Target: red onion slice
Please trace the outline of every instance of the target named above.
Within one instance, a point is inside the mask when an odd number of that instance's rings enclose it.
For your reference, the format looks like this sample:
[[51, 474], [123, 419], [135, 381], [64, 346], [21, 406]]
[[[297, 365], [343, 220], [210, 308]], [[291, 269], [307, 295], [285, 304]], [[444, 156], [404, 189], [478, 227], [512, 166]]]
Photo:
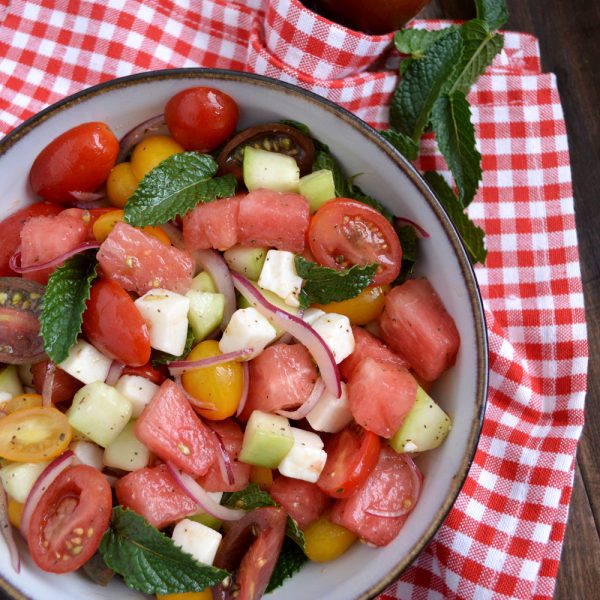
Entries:
[[147, 135], [157, 133], [164, 128], [166, 134], [166, 125], [164, 115], [160, 114], [146, 120], [134, 127], [121, 138], [120, 143], [120, 150], [116, 162], [117, 164], [126, 160], [133, 147]]
[[52, 395], [54, 383], [56, 369], [56, 365], [49, 359], [47, 366], [46, 372], [42, 389], [42, 403], [44, 407], [52, 406]]
[[160, 225], [160, 226], [168, 236], [173, 246], [181, 250], [186, 251], [183, 237], [182, 233], [179, 228], [172, 223], [164, 223]]
[[51, 260], [44, 263], [23, 267], [20, 265], [21, 251], [17, 250], [11, 257], [9, 263], [10, 268], [14, 271], [21, 274], [37, 271], [43, 269], [50, 268], [59, 265], [72, 256], [87, 250], [100, 248], [100, 243], [93, 241], [87, 241]]
[[238, 273], [232, 272], [231, 276], [235, 287], [248, 301], [251, 305], [276, 326], [287, 331], [307, 348], [317, 364], [326, 387], [337, 399], [341, 396], [341, 382], [339, 370], [331, 351], [320, 335], [309, 325], [301, 319], [297, 317], [279, 309], [267, 301], [261, 293], [246, 279]]
[[404, 226], [409, 226], [413, 228], [416, 232], [418, 237], [423, 238], [429, 238], [430, 236], [428, 232], [421, 226], [415, 222], [407, 218], [401, 217], [395, 217], [395, 221], [396, 225], [401, 227]]
[[68, 450], [47, 466], [42, 472], [34, 484], [25, 502], [23, 509], [20, 525], [20, 530], [23, 536], [27, 539], [28, 530], [32, 515], [42, 496], [58, 475], [72, 464], [75, 456], [72, 451]]
[[237, 418], [243, 411], [245, 407], [248, 397], [250, 380], [250, 371], [248, 362], [242, 362], [243, 376], [243, 385], [242, 392], [236, 413]]
[[198, 400], [189, 394], [186, 390], [182, 383], [180, 374], [173, 377], [176, 384], [180, 390], [185, 396], [188, 401], [195, 407], [204, 410], [216, 410], [217, 408], [215, 404], [211, 403], [205, 403]]
[[204, 511], [216, 518], [222, 521], [237, 521], [246, 515], [246, 511], [239, 509], [231, 509], [221, 505], [216, 502], [208, 494], [193, 478], [181, 471], [171, 463], [167, 462], [167, 469], [175, 481], [188, 496]]
[[219, 466], [223, 480], [228, 482], [230, 486], [236, 482], [230, 457], [222, 438], [216, 431], [209, 427], [217, 449], [217, 455]]
[[77, 201], [83, 203], [86, 207], [92, 202], [96, 202], [104, 198], [104, 194], [100, 192], [69, 191], [69, 194]]
[[8, 516], [8, 498], [6, 492], [0, 484], [0, 529], [8, 550], [12, 566], [17, 575], [20, 571], [20, 555], [13, 533], [13, 529]]
[[106, 378], [105, 383], [110, 386], [114, 386], [119, 379], [126, 365], [116, 360], [112, 362]]
[[225, 299], [225, 304], [223, 317], [220, 326], [224, 331], [232, 315], [236, 308], [236, 301], [234, 287], [231, 274], [226, 262], [220, 254], [213, 250], [199, 250], [192, 253], [196, 264], [200, 266], [210, 274], [219, 292], [223, 294]]
[[314, 386], [308, 397], [300, 407], [294, 411], [280, 410], [274, 411], [279, 415], [294, 420], [299, 420], [305, 417], [314, 407], [322, 396], [325, 389], [325, 384], [322, 378], [320, 376], [316, 381]]
[[245, 356], [251, 356], [254, 352], [254, 348], [246, 348], [236, 351], [234, 351], [203, 359], [190, 361], [184, 360], [173, 361], [167, 364], [171, 375], [180, 375], [191, 370], [205, 368], [229, 362]]

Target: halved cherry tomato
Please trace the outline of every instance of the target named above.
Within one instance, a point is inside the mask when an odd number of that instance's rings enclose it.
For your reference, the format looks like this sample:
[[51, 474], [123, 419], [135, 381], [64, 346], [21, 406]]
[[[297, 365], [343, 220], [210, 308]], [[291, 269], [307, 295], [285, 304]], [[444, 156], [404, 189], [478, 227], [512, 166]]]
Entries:
[[93, 192], [104, 183], [116, 161], [119, 149], [119, 142], [106, 124], [99, 122], [91, 122], [79, 125], [61, 134], [43, 149], [34, 161], [29, 176], [29, 180], [34, 192], [48, 201], [72, 205], [76, 200], [70, 192]]
[[134, 366], [146, 365], [150, 357], [150, 335], [146, 323], [128, 293], [116, 282], [106, 279], [100, 279], [92, 285], [83, 318], [82, 330], [87, 339], [107, 356], [126, 364]]
[[[92, 230], [94, 238], [101, 243], [106, 239], [113, 229], [117, 222], [124, 222], [124, 210], [120, 209], [113, 209], [98, 216], [93, 223]], [[171, 242], [168, 236], [160, 226], [151, 226], [149, 225], [142, 228], [144, 232], [159, 240], [165, 245], [170, 246]]]
[[85, 465], [77, 465], [65, 469], [46, 490], [33, 512], [28, 532], [28, 544], [32, 558], [42, 570], [53, 573], [66, 573], [76, 570], [90, 558], [98, 548], [102, 537], [108, 526], [111, 515], [112, 501], [111, 489], [105, 477], [95, 468]]
[[380, 438], [375, 434], [365, 430], [356, 424], [352, 424], [332, 437], [326, 445], [327, 461], [317, 483], [323, 492], [335, 498], [345, 498], [351, 496], [356, 489], [365, 481], [377, 463], [381, 446]]
[[[54, 404], [73, 399], [74, 395], [84, 384], [54, 364], [53, 380], [51, 394], [51, 400]], [[37, 392], [42, 393], [45, 381], [48, 374], [48, 370], [49, 360], [45, 360], [31, 366], [31, 371], [33, 378], [33, 385]]]
[[391, 283], [398, 275], [401, 267], [402, 251], [399, 239], [392, 226], [378, 211], [353, 199], [339, 198], [328, 202], [316, 212], [311, 221], [308, 233], [308, 242], [312, 253], [321, 265], [339, 270], [346, 269], [354, 265], [365, 265], [375, 263], [379, 265], [372, 282], [374, 286]]
[[66, 416], [58, 410], [52, 407], [36, 407], [15, 412], [0, 419], [0, 457], [17, 462], [41, 462], [60, 455], [69, 445], [72, 435], [72, 431]]
[[7, 415], [22, 410], [42, 406], [42, 396], [39, 394], [27, 393], [15, 396], [10, 399], [0, 403], [0, 413]]
[[331, 302], [325, 305], [321, 305], [317, 304], [316, 307], [326, 312], [340, 314], [347, 316], [353, 325], [366, 325], [378, 317], [383, 310], [385, 303], [385, 293], [389, 290], [389, 286], [372, 286], [365, 289], [357, 296], [348, 300], [337, 302]]
[[122, 373], [124, 375], [134, 375], [143, 377], [158, 385], [162, 384], [168, 376], [168, 371], [165, 365], [158, 365], [155, 367], [150, 363], [146, 363], [145, 365], [137, 366], [126, 365]]
[[193, 150], [201, 152], [210, 152], [220, 146], [232, 135], [236, 128], [239, 114], [239, 110], [236, 101], [225, 93], [217, 89], [209, 87], [194, 87], [180, 91], [167, 102], [164, 113], [166, 122], [172, 136], [187, 150]]
[[16, 251], [20, 245], [21, 241], [20, 234], [24, 224], [30, 217], [56, 215], [63, 209], [59, 206], [46, 202], [38, 202], [22, 208], [5, 219], [0, 222], [0, 239], [2, 242], [0, 245], [0, 276], [15, 276], [18, 274], [12, 270], [9, 265], [10, 258]]

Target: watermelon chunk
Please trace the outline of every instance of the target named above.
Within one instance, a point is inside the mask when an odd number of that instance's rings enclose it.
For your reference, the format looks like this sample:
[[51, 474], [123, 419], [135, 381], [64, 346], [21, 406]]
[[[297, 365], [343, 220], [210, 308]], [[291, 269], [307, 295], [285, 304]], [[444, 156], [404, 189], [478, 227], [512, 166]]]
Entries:
[[189, 251], [214, 248], [223, 251], [237, 244], [238, 232], [238, 217], [240, 200], [242, 196], [236, 196], [232, 198], [221, 199], [208, 203], [200, 204], [183, 218], [183, 235], [186, 247]]

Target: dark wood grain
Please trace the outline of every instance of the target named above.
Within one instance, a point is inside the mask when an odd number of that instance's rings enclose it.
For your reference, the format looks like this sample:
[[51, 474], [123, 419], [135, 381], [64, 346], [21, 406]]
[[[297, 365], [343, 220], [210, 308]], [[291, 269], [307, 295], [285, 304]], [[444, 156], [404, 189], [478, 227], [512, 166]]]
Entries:
[[[598, 589], [600, 537], [600, 365], [597, 359], [600, 355], [600, 38], [600, 2], [593, 0], [507, 0], [511, 13], [507, 29], [532, 33], [540, 40], [543, 68], [556, 74], [568, 131], [573, 178], [576, 217], [590, 348], [590, 359], [586, 405], [586, 422], [578, 453], [578, 468], [555, 595], [555, 600], [568, 600], [600, 597]], [[474, 16], [473, 0], [434, 0], [423, 14], [428, 17], [465, 19]]]

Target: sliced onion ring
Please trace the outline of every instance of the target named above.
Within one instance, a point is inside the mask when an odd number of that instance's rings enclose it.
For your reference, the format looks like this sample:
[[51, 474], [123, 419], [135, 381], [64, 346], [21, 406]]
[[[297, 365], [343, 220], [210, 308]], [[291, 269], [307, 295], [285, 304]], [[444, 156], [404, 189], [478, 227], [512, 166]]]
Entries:
[[204, 511], [216, 518], [223, 521], [237, 521], [246, 515], [246, 511], [239, 509], [231, 509], [221, 505], [216, 502], [208, 494], [193, 478], [181, 471], [171, 463], [167, 462], [167, 469], [175, 481], [188, 496]]
[[56, 365], [50, 359], [48, 362], [42, 389], [42, 404], [47, 407], [52, 405], [52, 395], [56, 370]]
[[294, 420], [299, 420], [305, 417], [314, 407], [322, 396], [325, 389], [325, 384], [322, 378], [320, 376], [316, 381], [312, 390], [302, 405], [294, 411], [280, 410], [274, 411], [279, 415]]
[[219, 466], [223, 480], [228, 482], [230, 486], [236, 482], [230, 457], [222, 438], [216, 431], [211, 428], [210, 429], [212, 436], [215, 441], [215, 445], [218, 451], [217, 456]]
[[237, 418], [243, 411], [247, 402], [249, 392], [250, 378], [250, 373], [249, 364], [247, 361], [242, 363], [243, 375], [243, 385], [242, 392], [236, 413]]
[[13, 533], [13, 529], [8, 517], [8, 498], [4, 488], [0, 484], [0, 529], [6, 544], [14, 571], [18, 574], [20, 571], [20, 555]]
[[89, 203], [96, 202], [104, 198], [104, 194], [100, 192], [69, 191], [69, 194], [78, 202], [82, 202], [86, 207]]
[[225, 299], [225, 304], [223, 317], [220, 326], [224, 331], [232, 315], [236, 308], [236, 301], [234, 287], [231, 274], [227, 265], [223, 257], [217, 252], [213, 250], [199, 250], [192, 253], [195, 262], [210, 274], [219, 292], [223, 294]]
[[127, 159], [132, 148], [148, 134], [157, 132], [166, 125], [164, 115], [160, 114], [150, 118], [144, 121], [133, 128], [122, 137], [119, 143], [120, 149], [116, 162], [117, 164], [123, 162]]
[[110, 386], [114, 386], [119, 379], [125, 367], [125, 365], [119, 361], [114, 360], [112, 362], [106, 378], [105, 383]]
[[20, 531], [27, 540], [28, 530], [32, 515], [42, 496], [58, 475], [72, 464], [75, 456], [72, 451], [68, 450], [47, 466], [42, 472], [34, 484], [25, 502], [23, 509], [20, 525]]
[[188, 371], [214, 366], [228, 362], [247, 356], [251, 356], [254, 352], [254, 348], [245, 348], [240, 350], [222, 354], [202, 359], [189, 361], [187, 360], [179, 360], [168, 363], [169, 372], [173, 375], [180, 375]]
[[21, 274], [37, 271], [43, 269], [54, 267], [59, 265], [72, 256], [87, 250], [100, 248], [100, 243], [93, 241], [87, 241], [51, 260], [43, 263], [24, 267], [20, 266], [21, 251], [17, 250], [11, 257], [9, 263], [10, 268], [14, 271]]
[[191, 405], [199, 409], [206, 410], [216, 410], [217, 408], [215, 404], [211, 403], [205, 403], [198, 400], [189, 394], [183, 385], [180, 374], [173, 377], [176, 384], [180, 390], [185, 396]]
[[172, 245], [181, 250], [185, 250], [185, 245], [182, 233], [179, 228], [172, 223], [162, 223], [160, 226], [168, 236], [170, 240]]
[[331, 351], [320, 335], [309, 325], [305, 321], [278, 308], [267, 301], [264, 297], [250, 282], [238, 273], [232, 272], [231, 276], [235, 287], [248, 301], [251, 305], [276, 326], [287, 331], [307, 348], [317, 364], [326, 387], [337, 399], [341, 396], [341, 380], [339, 370]]
[[430, 236], [428, 232], [419, 224], [407, 218], [401, 217], [395, 217], [395, 221], [396, 225], [401, 227], [404, 226], [409, 226], [413, 228], [416, 232], [418, 237], [423, 238], [429, 238]]

